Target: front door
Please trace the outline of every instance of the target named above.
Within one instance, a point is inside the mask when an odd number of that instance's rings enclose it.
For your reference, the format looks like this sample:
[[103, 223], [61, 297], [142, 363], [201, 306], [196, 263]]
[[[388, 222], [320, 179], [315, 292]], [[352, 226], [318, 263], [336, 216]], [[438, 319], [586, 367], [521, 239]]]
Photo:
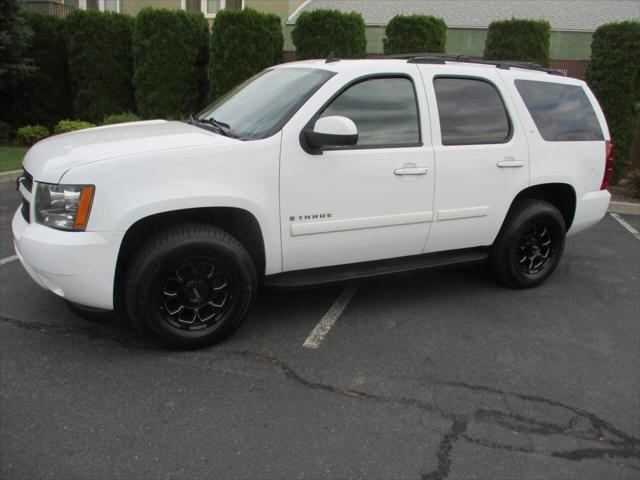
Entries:
[[[328, 82], [284, 129], [281, 158], [281, 227], [284, 271], [351, 263], [418, 254], [424, 249], [431, 223], [434, 180], [434, 156], [428, 131], [429, 122], [424, 89], [416, 66], [407, 64], [394, 71], [374, 76], [360, 77], [344, 73], [338, 74]], [[320, 117], [334, 115], [348, 117], [357, 125], [359, 136], [357, 146], [325, 149], [321, 154], [307, 153], [299, 143], [300, 131], [309, 123]]]

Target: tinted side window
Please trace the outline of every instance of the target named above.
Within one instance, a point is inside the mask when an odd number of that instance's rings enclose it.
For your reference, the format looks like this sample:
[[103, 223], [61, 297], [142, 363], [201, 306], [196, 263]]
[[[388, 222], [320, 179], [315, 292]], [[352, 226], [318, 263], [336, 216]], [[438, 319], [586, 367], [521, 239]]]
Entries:
[[438, 107], [442, 140], [443, 145], [465, 145], [505, 143], [509, 139], [511, 131], [509, 118], [499, 93], [493, 85], [485, 81], [467, 78], [439, 77], [434, 80], [434, 84]]
[[515, 85], [532, 117], [543, 139], [547, 141], [584, 141], [603, 140], [602, 131], [590, 101], [580, 86], [560, 84], [540, 81], [516, 80]]
[[420, 138], [418, 112], [415, 93], [412, 82], [406, 78], [376, 78], [355, 84], [342, 93], [322, 112], [321, 117], [337, 115], [348, 117], [356, 124], [359, 136], [357, 146], [398, 145], [414, 145], [420, 143]]

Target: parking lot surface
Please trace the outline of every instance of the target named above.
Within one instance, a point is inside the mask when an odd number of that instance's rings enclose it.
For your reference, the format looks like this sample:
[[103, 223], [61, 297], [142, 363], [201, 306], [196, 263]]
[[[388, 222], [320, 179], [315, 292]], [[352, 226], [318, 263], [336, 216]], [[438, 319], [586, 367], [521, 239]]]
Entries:
[[[640, 478], [640, 241], [609, 214], [596, 227], [568, 240], [563, 261], [554, 275], [538, 289], [518, 291], [497, 286], [481, 267], [457, 268], [368, 281], [350, 286], [352, 293], [315, 349], [302, 346], [314, 329], [343, 295], [345, 286], [294, 292], [261, 292], [244, 328], [220, 346], [193, 352], [162, 351], [136, 334], [124, 319], [92, 324], [71, 314], [60, 298], [35, 286], [17, 260], [0, 265], [0, 339], [2, 351], [0, 370], [0, 476], [4, 479], [282, 478], [541, 479]], [[19, 200], [11, 184], [0, 184], [1, 259], [14, 256], [9, 223]], [[638, 217], [620, 216], [638, 230]]]

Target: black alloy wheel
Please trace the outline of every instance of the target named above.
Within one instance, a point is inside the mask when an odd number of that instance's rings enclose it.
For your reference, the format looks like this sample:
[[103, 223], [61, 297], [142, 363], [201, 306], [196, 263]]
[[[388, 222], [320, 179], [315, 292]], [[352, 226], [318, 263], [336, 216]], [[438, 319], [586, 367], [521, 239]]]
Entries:
[[230, 311], [233, 303], [236, 299], [235, 291], [237, 286], [229, 280], [230, 276], [225, 271], [223, 265], [210, 258], [199, 258], [188, 260], [177, 265], [170, 270], [166, 276], [162, 290], [159, 307], [165, 318], [173, 327], [191, 330], [198, 330], [223, 319], [226, 313]]
[[549, 277], [559, 264], [565, 245], [566, 224], [563, 216], [555, 206], [543, 200], [531, 199], [520, 199], [513, 205], [494, 243], [490, 249], [490, 262], [495, 275], [499, 281], [513, 288], [530, 288], [539, 285]]
[[553, 243], [553, 238], [550, 227], [544, 223], [536, 223], [522, 235], [516, 252], [519, 264], [523, 273], [529, 275], [536, 274], [542, 271], [552, 260], [554, 252]]
[[257, 277], [252, 258], [242, 244], [227, 232], [208, 224], [189, 223], [175, 226], [159, 232], [145, 243], [136, 254], [128, 270], [125, 294], [128, 314], [133, 324], [139, 331], [172, 348], [191, 349], [214, 344], [226, 338], [240, 327], [255, 297], [257, 286]]

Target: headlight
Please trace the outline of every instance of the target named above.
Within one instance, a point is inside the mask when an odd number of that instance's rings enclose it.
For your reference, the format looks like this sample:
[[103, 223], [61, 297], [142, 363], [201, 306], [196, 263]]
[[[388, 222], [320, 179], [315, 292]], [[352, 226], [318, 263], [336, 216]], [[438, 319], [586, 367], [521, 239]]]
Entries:
[[37, 222], [50, 227], [63, 230], [84, 231], [87, 225], [92, 203], [94, 191], [94, 185], [66, 185], [37, 183], [35, 210]]

